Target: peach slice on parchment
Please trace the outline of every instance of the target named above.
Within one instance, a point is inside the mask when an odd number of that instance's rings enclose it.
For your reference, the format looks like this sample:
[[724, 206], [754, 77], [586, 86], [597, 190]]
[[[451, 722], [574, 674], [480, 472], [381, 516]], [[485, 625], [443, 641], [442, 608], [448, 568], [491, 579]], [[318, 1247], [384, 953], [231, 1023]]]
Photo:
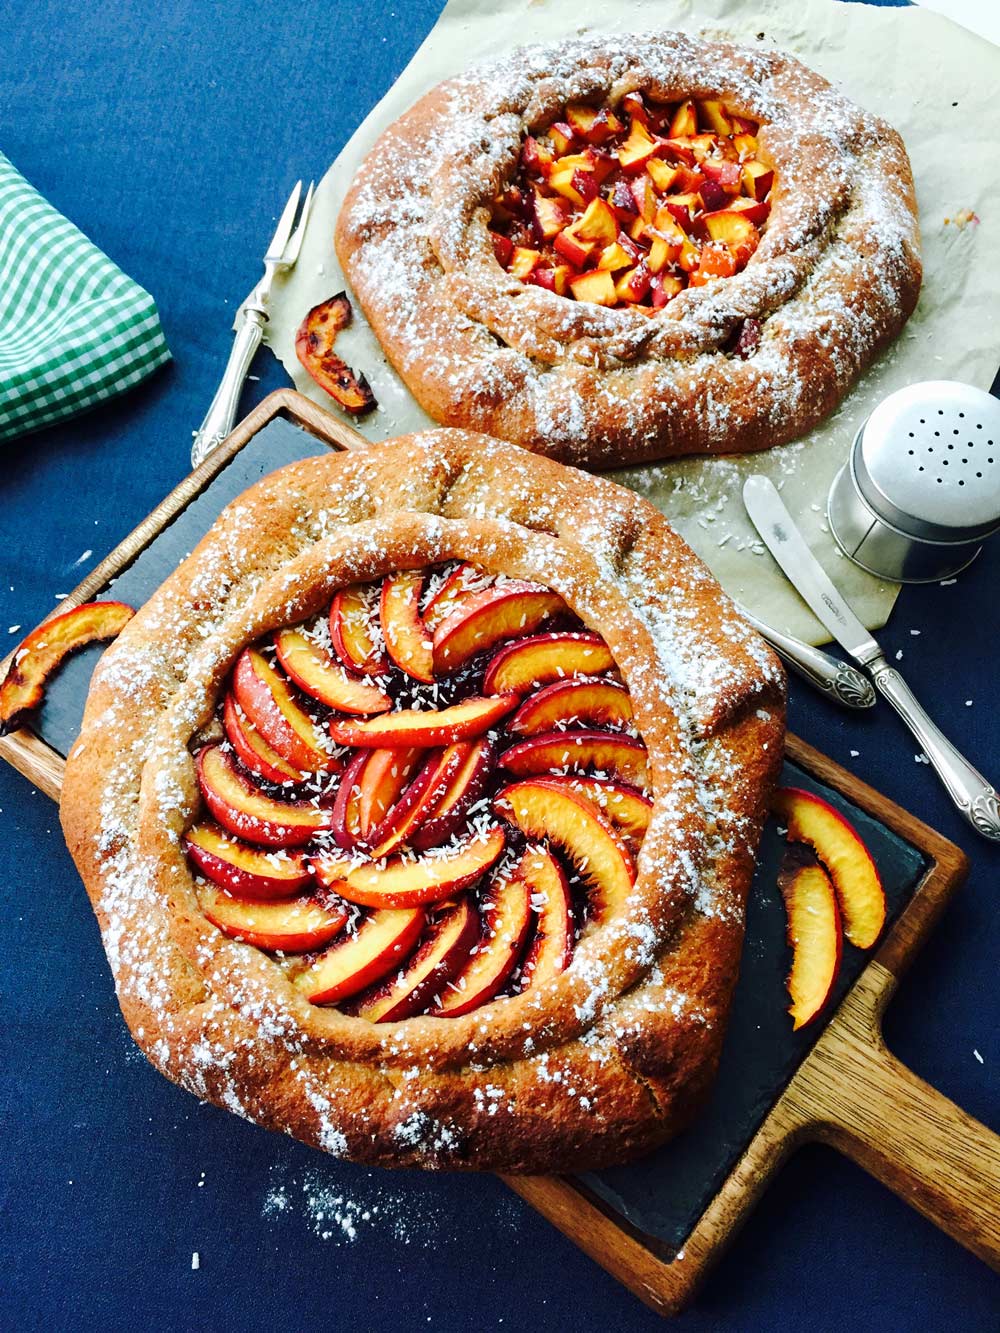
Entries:
[[647, 777], [647, 752], [645, 746], [636, 738], [622, 734], [587, 729], [576, 731], [556, 731], [531, 737], [514, 745], [501, 754], [499, 763], [518, 777], [539, 775], [562, 769], [593, 770], [612, 774], [631, 784], [645, 788]]
[[535, 930], [521, 969], [520, 987], [522, 991], [545, 983], [566, 969], [572, 958], [574, 938], [574, 925], [571, 894], [565, 875], [559, 863], [546, 847], [529, 845], [521, 864], [526, 882], [530, 889], [530, 905], [536, 919]]
[[473, 884], [497, 861], [504, 849], [505, 837], [502, 828], [495, 827], [453, 846], [414, 857], [397, 856], [382, 862], [364, 862], [357, 865], [352, 857], [332, 852], [320, 852], [311, 859], [312, 868], [320, 883], [356, 905], [377, 908], [407, 908], [441, 902]]
[[378, 404], [364, 375], [354, 371], [333, 350], [335, 340], [339, 332], [351, 323], [353, 312], [346, 294], [342, 292], [311, 308], [296, 333], [295, 350], [299, 361], [316, 383], [346, 410], [356, 416], [364, 415]]
[[367, 675], [381, 675], [387, 670], [388, 664], [381, 642], [381, 635], [378, 626], [375, 590], [371, 585], [350, 585], [339, 590], [332, 600], [329, 616], [329, 628], [334, 652], [347, 669]]
[[446, 986], [436, 1006], [429, 1011], [435, 1017], [454, 1017], [467, 1013], [494, 998], [504, 986], [516, 967], [532, 924], [531, 891], [519, 864], [507, 875], [498, 875], [485, 893], [481, 904], [482, 930], [477, 946], [464, 967]]
[[294, 896], [311, 883], [314, 878], [302, 852], [292, 853], [283, 850], [270, 852], [245, 844], [212, 823], [200, 823], [191, 827], [184, 836], [183, 844], [191, 860], [210, 881], [238, 897], [269, 900]]
[[421, 747], [428, 748], [476, 738], [488, 730], [518, 704], [518, 698], [514, 694], [485, 697], [472, 697], [440, 710], [401, 710], [363, 721], [348, 719], [330, 719], [329, 734], [340, 745], [373, 748]]
[[199, 785], [207, 807], [216, 821], [235, 836], [251, 843], [278, 848], [304, 845], [319, 831], [330, 827], [331, 811], [306, 802], [282, 802], [267, 796], [239, 773], [231, 756], [219, 746], [208, 746], [199, 753], [196, 764]]
[[338, 907], [323, 905], [314, 898], [306, 896], [279, 901], [253, 901], [234, 897], [216, 885], [207, 883], [198, 886], [198, 902], [205, 917], [227, 936], [268, 951], [301, 952], [321, 947], [341, 931], [348, 918], [348, 912]]
[[387, 909], [374, 912], [361, 921], [354, 933], [345, 932], [325, 951], [308, 962], [304, 969], [293, 974], [293, 982], [313, 1004], [330, 1004], [364, 990], [398, 967], [415, 946], [428, 918], [423, 908], [397, 910]]
[[548, 589], [520, 580], [509, 580], [462, 600], [457, 609], [436, 627], [433, 638], [433, 659], [435, 672], [453, 673], [477, 653], [491, 649], [504, 640], [532, 635], [544, 621], [566, 609], [563, 599]]
[[614, 667], [614, 659], [600, 635], [586, 632], [567, 632], [536, 635], [518, 640], [499, 649], [490, 661], [484, 678], [483, 689], [486, 694], [513, 692], [519, 693], [576, 675], [597, 675]]
[[25, 638], [16, 651], [0, 688], [0, 736], [18, 727], [25, 715], [43, 702], [46, 682], [66, 656], [92, 642], [116, 637], [135, 613], [132, 607], [120, 602], [94, 602], [81, 605], [46, 621]]
[[463, 966], [478, 938], [480, 929], [479, 917], [465, 897], [460, 902], [446, 910], [430, 928], [416, 952], [406, 965], [371, 991], [358, 997], [345, 1006], [346, 1011], [375, 1023], [397, 1021], [418, 1012], [442, 991]]
[[272, 749], [290, 764], [304, 773], [335, 769], [340, 765], [322, 746], [320, 733], [313, 720], [297, 701], [286, 678], [256, 648], [248, 648], [241, 653], [233, 673], [233, 694], [247, 718]]
[[834, 986], [839, 968], [842, 949], [842, 930], [835, 892], [827, 873], [819, 864], [807, 864], [784, 870], [779, 875], [779, 885], [786, 909], [788, 942], [792, 950], [792, 964], [787, 983], [791, 1003], [789, 1009], [796, 1031], [814, 1020], [826, 1005]]
[[573, 864], [589, 891], [591, 923], [596, 923], [623, 913], [635, 879], [635, 868], [631, 856], [603, 814], [588, 800], [562, 784], [549, 784], [543, 777], [515, 783], [501, 790], [496, 799], [496, 810], [533, 841], [546, 840], [564, 853]]
[[227, 738], [243, 764], [259, 777], [276, 784], [302, 781], [304, 775], [285, 760], [270, 746], [248, 720], [231, 693], [226, 694], [223, 710], [223, 725]]
[[391, 697], [373, 684], [352, 677], [342, 665], [333, 661], [322, 647], [299, 630], [285, 629], [275, 635], [275, 649], [278, 660], [291, 680], [307, 694], [332, 708], [348, 713], [367, 715], [385, 711], [392, 707]]
[[851, 824], [832, 806], [817, 795], [800, 788], [784, 787], [775, 792], [772, 802], [773, 812], [786, 823], [788, 840], [808, 844], [830, 875], [836, 890], [847, 939], [861, 949], [871, 948], [881, 933], [886, 919], [886, 900], [878, 871], [867, 848]]
[[512, 733], [529, 736], [554, 730], [559, 724], [575, 724], [626, 725], [632, 721], [633, 712], [629, 692], [625, 686], [610, 680], [577, 677], [558, 681], [544, 687], [527, 699], [507, 725]]

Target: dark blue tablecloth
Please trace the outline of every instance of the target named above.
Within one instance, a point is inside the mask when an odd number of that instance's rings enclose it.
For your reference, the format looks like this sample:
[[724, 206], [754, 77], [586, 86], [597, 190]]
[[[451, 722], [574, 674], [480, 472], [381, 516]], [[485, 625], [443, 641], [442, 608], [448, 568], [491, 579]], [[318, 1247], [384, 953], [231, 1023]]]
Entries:
[[[573, 1330], [659, 1329], [660, 1321], [491, 1177], [388, 1176], [338, 1164], [196, 1101], [161, 1079], [135, 1050], [121, 1022], [93, 918], [62, 841], [53, 804], [0, 764], [4, 886], [0, 1039], [0, 1326], [26, 1328]], [[396, 0], [392, 7], [348, 0], [324, 8], [180, 0], [67, 5], [54, 0], [6, 0], [0, 7], [0, 146], [37, 188], [157, 298], [176, 363], [113, 407], [8, 447], [0, 456], [0, 630], [35, 622], [185, 474], [190, 443], [228, 354], [230, 313], [251, 282], [276, 209], [296, 177], [321, 174], [366, 112], [392, 83], [438, 14], [439, 0]], [[681, 1329], [997, 1329], [1000, 1306], [998, 1278], [866, 1175], [825, 1148], [805, 1148], [779, 1176]], [[887, 1041], [903, 1060], [975, 1115], [1000, 1130], [999, 855], [966, 831], [886, 707], [859, 722], [792, 683], [793, 729], [961, 843], [973, 857], [972, 876], [903, 986], [887, 1017]], [[952, 586], [905, 590], [883, 640], [960, 746], [997, 777], [1000, 761], [995, 700], [999, 542]], [[244, 406], [285, 381], [275, 364], [262, 356]], [[928, 93], [955, 101], [961, 88]]]

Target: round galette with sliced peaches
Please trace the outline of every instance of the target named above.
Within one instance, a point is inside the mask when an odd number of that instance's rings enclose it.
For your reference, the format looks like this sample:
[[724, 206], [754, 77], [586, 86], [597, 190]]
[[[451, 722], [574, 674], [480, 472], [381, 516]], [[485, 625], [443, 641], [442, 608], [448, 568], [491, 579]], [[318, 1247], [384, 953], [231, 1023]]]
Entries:
[[205, 813], [185, 834], [186, 853], [198, 874], [201, 910], [223, 933], [279, 956], [295, 986], [312, 1001], [381, 1023], [424, 1013], [448, 1018], [549, 980], [569, 964], [577, 937], [623, 905], [634, 879], [636, 854], [650, 818], [645, 748], [634, 727], [630, 695], [601, 636], [583, 629], [559, 595], [536, 583], [489, 574], [467, 562], [391, 573], [378, 582], [338, 590], [327, 613], [246, 647], [236, 662], [220, 708], [224, 739], [200, 749], [196, 770]]

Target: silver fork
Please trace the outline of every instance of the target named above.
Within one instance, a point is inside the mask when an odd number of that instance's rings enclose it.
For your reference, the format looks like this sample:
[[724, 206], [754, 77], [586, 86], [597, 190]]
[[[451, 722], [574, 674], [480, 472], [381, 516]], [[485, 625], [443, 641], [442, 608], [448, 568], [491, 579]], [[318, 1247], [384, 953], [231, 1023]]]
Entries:
[[203, 422], [195, 435], [191, 453], [192, 466], [197, 467], [232, 430], [245, 380], [254, 356], [260, 345], [268, 318], [268, 305], [275, 275], [293, 268], [299, 256], [314, 197], [314, 184], [310, 183], [300, 211], [299, 206], [302, 195], [302, 180], [296, 184], [283, 210], [264, 259], [264, 275], [243, 302], [237, 314], [242, 316], [224, 374]]

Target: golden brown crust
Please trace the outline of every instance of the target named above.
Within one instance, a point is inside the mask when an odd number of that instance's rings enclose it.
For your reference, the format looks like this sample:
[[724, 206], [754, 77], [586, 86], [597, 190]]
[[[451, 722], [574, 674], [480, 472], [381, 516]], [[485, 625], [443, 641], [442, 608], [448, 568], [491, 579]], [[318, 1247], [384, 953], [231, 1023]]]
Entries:
[[[781, 669], [694, 556], [651, 505], [624, 489], [478, 435], [443, 430], [291, 465], [267, 477], [229, 506], [197, 548], [136, 616], [95, 672], [80, 739], [69, 757], [60, 811], [66, 838], [94, 904], [125, 1017], [137, 1041], [158, 1068], [196, 1094], [340, 1155], [381, 1164], [485, 1167], [510, 1171], [577, 1169], [623, 1159], [658, 1144], [688, 1121], [715, 1068], [737, 968], [752, 858], [783, 747], [784, 695]], [[321, 608], [338, 585], [454, 557], [546, 582], [607, 640], [632, 694], [637, 724], [649, 749], [654, 810], [628, 912], [583, 939], [568, 970], [549, 984], [451, 1020], [420, 1017], [382, 1026], [309, 1004], [267, 954], [222, 936], [201, 914], [179, 837], [195, 818], [198, 799], [189, 744], [212, 720], [215, 698], [239, 650], [260, 635]]]
[[[389, 358], [423, 408], [440, 423], [483, 431], [559, 459], [597, 469], [689, 453], [752, 452], [797, 437], [823, 419], [902, 326], [916, 303], [921, 277], [916, 204], [909, 162], [899, 134], [790, 57], [664, 33], [578, 38], [557, 46], [530, 47], [436, 87], [384, 133], [360, 168], [339, 217], [336, 246], [342, 266]], [[570, 100], [618, 99], [637, 88], [664, 102], [690, 96], [715, 98], [761, 122], [760, 156], [777, 170], [771, 217], [755, 255], [741, 275], [686, 290], [655, 316], [572, 301], [513, 278], [495, 261], [487, 229], [491, 199], [515, 168], [523, 132], [547, 127]], [[761, 346], [745, 361], [725, 351], [745, 318], [762, 320]]]

